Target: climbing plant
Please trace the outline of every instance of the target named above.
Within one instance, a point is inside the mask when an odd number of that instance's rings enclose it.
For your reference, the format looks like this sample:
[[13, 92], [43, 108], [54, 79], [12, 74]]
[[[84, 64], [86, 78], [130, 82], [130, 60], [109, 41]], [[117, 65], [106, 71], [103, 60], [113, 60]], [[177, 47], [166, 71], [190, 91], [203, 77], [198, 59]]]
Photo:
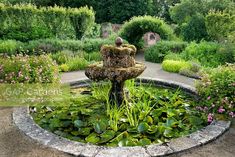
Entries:
[[171, 27], [164, 22], [164, 21], [159, 18], [154, 17], [150, 16], [140, 16], [138, 17], [134, 17], [129, 21], [124, 24], [122, 28], [119, 32], [119, 34], [122, 38], [126, 39], [129, 43], [136, 45], [137, 45], [145, 33], [150, 32], [154, 32], [159, 34], [162, 39], [166, 39], [169, 40], [174, 39], [176, 38]]

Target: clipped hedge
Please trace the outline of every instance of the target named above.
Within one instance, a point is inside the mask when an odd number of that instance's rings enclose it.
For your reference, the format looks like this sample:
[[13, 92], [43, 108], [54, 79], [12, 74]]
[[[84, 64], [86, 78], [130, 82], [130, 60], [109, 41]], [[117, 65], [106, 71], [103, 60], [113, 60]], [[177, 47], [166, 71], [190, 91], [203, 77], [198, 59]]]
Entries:
[[1, 27], [0, 34], [0, 39], [13, 39], [25, 42], [26, 41], [45, 38], [53, 38], [68, 39], [72, 39], [76, 37], [77, 39], [81, 39], [85, 32], [89, 31], [92, 27], [94, 25], [95, 17], [93, 9], [87, 7], [77, 8], [65, 8], [56, 6], [52, 7], [43, 7], [39, 8], [34, 5], [30, 4], [19, 4], [13, 5], [0, 3], [0, 22], [1, 20], [0, 27]]
[[49, 53], [55, 53], [59, 51], [66, 50], [70, 50], [74, 52], [81, 50], [89, 53], [90, 52], [99, 51], [102, 45], [107, 44], [113, 44], [115, 40], [109, 39], [102, 39], [72, 40], [68, 40], [48, 39], [38, 39], [40, 40], [36, 40], [30, 41], [25, 43], [13, 40], [0, 40], [0, 54], [2, 53], [10, 55], [15, 54], [22, 53], [30, 55], [36, 54]]
[[145, 56], [145, 60], [148, 61], [156, 63], [161, 63], [166, 55], [173, 52], [174, 53], [179, 53], [183, 51], [186, 48], [187, 44], [186, 42], [168, 41], [161, 41], [157, 43], [157, 44], [147, 48], [145, 51], [144, 56]]
[[162, 66], [163, 70], [170, 72], [179, 73], [180, 70], [184, 68], [190, 68], [191, 66], [192, 65], [188, 62], [184, 61], [182, 61], [167, 60], [163, 61]]
[[122, 38], [126, 39], [129, 43], [136, 45], [138, 45], [139, 42], [145, 33], [150, 32], [154, 32], [159, 34], [161, 38], [161, 39], [165, 39], [169, 40], [176, 39], [175, 35], [174, 35], [173, 31], [170, 26], [165, 23], [164, 21], [159, 18], [150, 16], [140, 16], [138, 17], [134, 17], [129, 21], [125, 23], [119, 32], [119, 34]]

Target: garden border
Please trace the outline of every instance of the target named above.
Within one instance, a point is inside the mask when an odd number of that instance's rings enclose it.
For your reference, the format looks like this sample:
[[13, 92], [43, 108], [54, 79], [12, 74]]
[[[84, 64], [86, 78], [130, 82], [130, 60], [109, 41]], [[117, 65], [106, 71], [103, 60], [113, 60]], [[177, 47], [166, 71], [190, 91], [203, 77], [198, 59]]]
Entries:
[[[82, 143], [74, 141], [71, 141], [62, 137], [60, 137], [48, 131], [43, 129], [35, 123], [33, 119], [29, 113], [28, 107], [20, 107], [14, 108], [13, 115], [13, 120], [15, 124], [19, 129], [22, 132], [34, 140], [38, 142], [51, 148], [53, 148], [63, 152], [77, 156], [92, 157], [152, 157], [168, 155], [173, 153], [177, 153], [183, 151], [196, 147], [203, 145], [211, 141], [216, 139], [226, 131], [230, 128], [231, 122], [229, 121], [215, 121], [206, 127], [187, 136], [174, 139], [170, 140], [170, 142], [162, 144], [156, 144], [144, 146], [126, 147], [112, 147], [98, 146], [87, 143]], [[153, 82], [155, 85], [167, 87], [180, 88], [187, 92], [192, 94], [196, 94], [196, 90], [191, 86], [176, 82], [172, 81], [167, 81], [159, 79], [147, 78], [136, 79], [138, 83], [141, 80], [142, 83], [146, 83]], [[84, 82], [86, 84], [91, 81], [84, 79], [78, 79], [80, 80], [68, 83], [72, 86], [84, 86]]]

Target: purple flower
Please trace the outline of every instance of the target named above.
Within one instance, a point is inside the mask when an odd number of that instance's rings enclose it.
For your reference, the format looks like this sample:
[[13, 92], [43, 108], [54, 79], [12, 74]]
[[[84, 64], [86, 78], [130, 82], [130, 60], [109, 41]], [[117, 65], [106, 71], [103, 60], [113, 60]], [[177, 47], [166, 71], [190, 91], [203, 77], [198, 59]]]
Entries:
[[209, 96], [208, 95], [207, 100], [210, 100], [212, 98]]
[[235, 113], [234, 112], [230, 112], [229, 115], [230, 116], [233, 118], [235, 117]]
[[223, 109], [222, 105], [218, 110], [219, 113], [221, 113], [225, 112], [225, 109]]
[[213, 121], [213, 114], [211, 113], [209, 113], [207, 119], [209, 124], [210, 123]]

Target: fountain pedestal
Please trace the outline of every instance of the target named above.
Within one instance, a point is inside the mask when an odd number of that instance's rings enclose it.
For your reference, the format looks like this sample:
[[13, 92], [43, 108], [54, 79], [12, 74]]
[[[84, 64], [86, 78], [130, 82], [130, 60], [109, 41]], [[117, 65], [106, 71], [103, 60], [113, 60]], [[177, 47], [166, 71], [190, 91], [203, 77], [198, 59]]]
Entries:
[[103, 62], [99, 62], [88, 66], [88, 67], [85, 71], [85, 75], [90, 79], [94, 81], [109, 80], [111, 81], [112, 85], [112, 86], [109, 93], [109, 102], [114, 105], [115, 104], [119, 106], [122, 104], [125, 98], [124, 89], [123, 91], [125, 81], [129, 79], [135, 78], [139, 76], [146, 68], [146, 66], [142, 63], [136, 62], [135, 59], [136, 50], [135, 46], [132, 45], [122, 44], [122, 40], [119, 36], [115, 41], [116, 46], [109, 45], [105, 45], [101, 48], [101, 52], [103, 60]]

